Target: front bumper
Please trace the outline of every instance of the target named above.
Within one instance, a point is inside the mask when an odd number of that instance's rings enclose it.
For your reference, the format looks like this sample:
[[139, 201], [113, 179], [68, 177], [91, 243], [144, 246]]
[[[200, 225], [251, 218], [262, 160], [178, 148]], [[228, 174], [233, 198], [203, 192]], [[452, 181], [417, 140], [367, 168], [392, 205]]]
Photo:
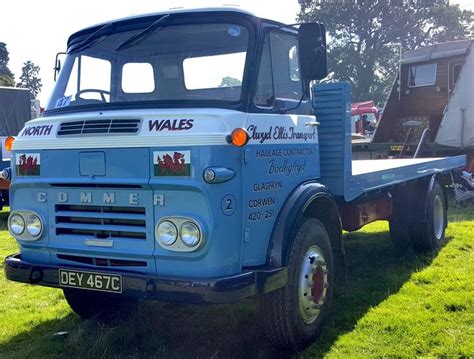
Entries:
[[[136, 298], [189, 303], [220, 303], [229, 302], [257, 295], [261, 295], [283, 287], [287, 282], [287, 268], [272, 268], [249, 271], [233, 276], [199, 280], [182, 278], [157, 277], [129, 272], [103, 270], [94, 268], [93, 271], [99, 273], [118, 274], [122, 275], [122, 281], [123, 295]], [[23, 261], [20, 254], [9, 255], [5, 260], [5, 272], [6, 278], [13, 281], [59, 288], [59, 266], [37, 265]], [[91, 271], [91, 267], [67, 266], [60, 266], [63, 269]]]

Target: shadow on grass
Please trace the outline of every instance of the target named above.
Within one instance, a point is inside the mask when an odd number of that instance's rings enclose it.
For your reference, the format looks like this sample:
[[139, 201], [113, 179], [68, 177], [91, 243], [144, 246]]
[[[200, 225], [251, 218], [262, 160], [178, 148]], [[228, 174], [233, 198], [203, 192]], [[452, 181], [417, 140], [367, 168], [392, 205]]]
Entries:
[[0, 211], [0, 230], [7, 230], [7, 225], [8, 217], [10, 213], [11, 212], [7, 211], [3, 210], [5, 211]]
[[390, 296], [396, 293], [412, 274], [430, 265], [437, 253], [433, 252], [417, 254], [410, 250], [402, 255], [398, 254], [391, 240], [388, 232], [368, 233], [356, 232], [345, 235], [345, 240], [347, 271], [347, 283], [342, 287], [336, 288], [331, 316], [327, 321], [324, 329], [319, 337], [306, 353], [313, 357], [322, 357], [330, 350], [332, 345], [340, 336], [353, 330], [359, 319], [363, 317], [371, 308], [376, 306]]
[[[74, 314], [55, 320], [42, 323], [0, 345], [0, 357], [121, 357], [142, 358], [155, 357], [178, 358], [264, 358], [287, 357], [287, 353], [272, 351], [266, 344], [261, 325], [256, 313], [254, 301], [249, 300], [236, 304], [213, 306], [184, 306], [162, 303], [143, 303], [136, 314], [127, 319], [118, 320], [105, 324], [94, 321], [80, 321]], [[353, 330], [358, 320], [372, 307], [376, 306], [392, 294], [396, 293], [413, 272], [420, 270], [430, 264], [435, 254], [396, 256], [387, 232], [349, 234], [345, 236], [347, 253], [347, 285], [336, 290], [332, 313], [317, 340], [304, 354], [313, 357], [322, 357], [328, 352], [338, 337]], [[57, 331], [69, 331], [64, 337], [53, 337]]]

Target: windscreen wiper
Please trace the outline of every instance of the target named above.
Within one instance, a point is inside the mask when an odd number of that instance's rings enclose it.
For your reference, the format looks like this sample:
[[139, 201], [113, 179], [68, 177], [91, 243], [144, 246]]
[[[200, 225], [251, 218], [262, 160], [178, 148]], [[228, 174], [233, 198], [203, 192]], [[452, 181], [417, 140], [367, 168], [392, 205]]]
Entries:
[[128, 48], [138, 43], [143, 40], [150, 34], [154, 32], [159, 25], [167, 19], [170, 18], [170, 14], [166, 14], [155, 21], [145, 29], [138, 33], [133, 35], [116, 48], [115, 51], [120, 51]]
[[87, 48], [91, 46], [93, 42], [91, 41], [95, 39], [96, 39], [100, 36], [103, 35], [113, 27], [113, 23], [107, 23], [99, 28], [78, 44], [72, 47], [72, 49], [67, 53], [72, 54], [73, 54], [79, 51]]

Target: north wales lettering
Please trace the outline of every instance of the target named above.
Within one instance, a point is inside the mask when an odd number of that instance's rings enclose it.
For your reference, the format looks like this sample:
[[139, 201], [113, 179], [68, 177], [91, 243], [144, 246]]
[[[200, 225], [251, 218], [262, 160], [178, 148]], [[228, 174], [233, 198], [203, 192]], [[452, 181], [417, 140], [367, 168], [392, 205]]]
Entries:
[[176, 119], [172, 120], [168, 119], [162, 120], [149, 120], [148, 124], [149, 126], [149, 132], [155, 131], [160, 132], [165, 130], [170, 131], [179, 131], [192, 129], [194, 120], [192, 119]]
[[42, 125], [40, 126], [35, 126], [27, 127], [22, 131], [21, 136], [43, 136], [50, 135], [53, 128], [53, 125]]

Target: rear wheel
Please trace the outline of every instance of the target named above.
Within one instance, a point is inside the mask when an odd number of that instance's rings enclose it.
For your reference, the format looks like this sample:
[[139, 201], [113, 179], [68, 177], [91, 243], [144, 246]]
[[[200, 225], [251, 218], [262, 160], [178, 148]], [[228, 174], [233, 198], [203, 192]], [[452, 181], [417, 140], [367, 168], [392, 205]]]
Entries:
[[259, 308], [262, 315], [266, 333], [273, 345], [283, 348], [298, 350], [302, 349], [314, 340], [320, 330], [322, 322], [329, 312], [332, 299], [334, 282], [334, 268], [331, 244], [327, 230], [319, 220], [312, 218], [308, 218], [303, 221], [295, 237], [290, 251], [288, 267], [288, 282], [286, 286], [278, 290], [265, 295], [260, 299]]
[[135, 308], [137, 301], [132, 299], [121, 297], [121, 295], [96, 292], [78, 289], [63, 289], [65, 298], [72, 310], [82, 318], [86, 319], [93, 318], [102, 319], [106, 320], [125, 316], [131, 312]]
[[447, 226], [447, 213], [445, 193], [439, 183], [436, 181], [427, 196], [426, 201], [426, 217], [424, 221], [422, 216], [414, 227], [413, 240], [414, 248], [419, 251], [440, 249], [446, 243], [445, 230]]
[[445, 241], [445, 230], [447, 226], [447, 210], [445, 193], [438, 181], [435, 181], [428, 191], [426, 183], [421, 183], [415, 186], [408, 187], [395, 195], [393, 203], [393, 213], [389, 221], [390, 227], [390, 233], [396, 247], [399, 251], [403, 252], [407, 247], [412, 246], [416, 251], [421, 251], [438, 249], [444, 245]]

